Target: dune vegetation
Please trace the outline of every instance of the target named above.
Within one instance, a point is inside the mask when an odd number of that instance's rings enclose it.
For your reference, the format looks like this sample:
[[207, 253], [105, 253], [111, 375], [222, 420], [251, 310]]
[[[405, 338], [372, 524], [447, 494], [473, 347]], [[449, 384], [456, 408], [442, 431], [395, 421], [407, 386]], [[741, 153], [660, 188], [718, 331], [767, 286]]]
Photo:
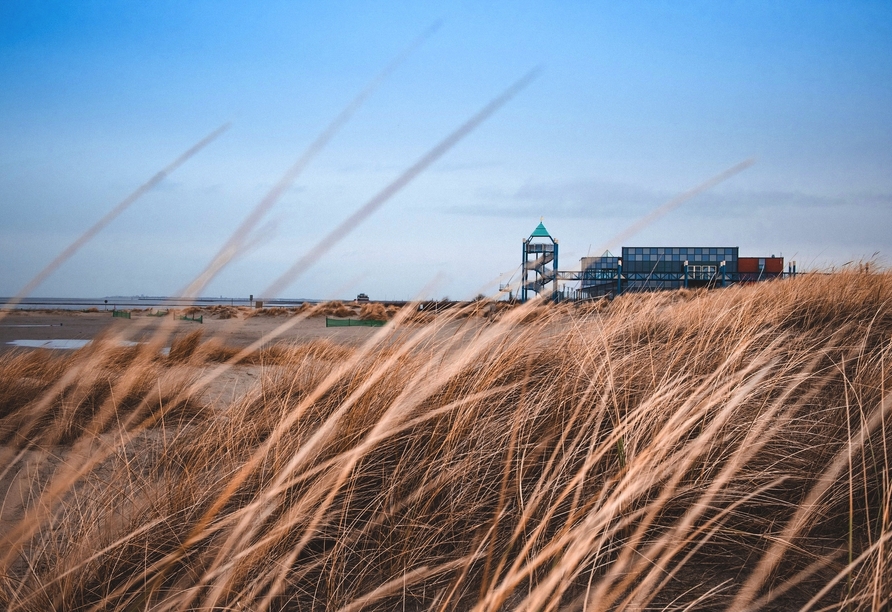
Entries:
[[[889, 610], [892, 594], [892, 398], [892, 274], [846, 272], [707, 291], [623, 295], [611, 301], [484, 308], [480, 302], [456, 306], [421, 320], [412, 304], [394, 313], [369, 304], [363, 317], [392, 319], [358, 349], [325, 341], [239, 350], [194, 333], [160, 353], [165, 340], [125, 349], [101, 340], [68, 356], [16, 350], [0, 354], [0, 446], [2, 477], [0, 604], [6, 610]], [[226, 400], [205, 393], [212, 378], [246, 368], [261, 373], [247, 392]]]

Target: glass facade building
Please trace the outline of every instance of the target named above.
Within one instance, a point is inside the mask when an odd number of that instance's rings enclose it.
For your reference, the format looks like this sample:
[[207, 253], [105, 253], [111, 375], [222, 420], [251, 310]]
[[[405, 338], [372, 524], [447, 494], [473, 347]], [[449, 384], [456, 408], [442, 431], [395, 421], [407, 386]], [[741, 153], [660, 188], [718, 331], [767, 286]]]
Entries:
[[724, 284], [726, 280], [738, 276], [738, 247], [622, 247], [621, 258], [607, 253], [600, 257], [588, 257], [581, 260], [582, 268], [581, 291], [591, 297], [612, 294], [618, 290], [617, 274], [621, 261], [622, 269], [621, 292], [679, 289], [685, 286], [691, 287], [714, 286]]

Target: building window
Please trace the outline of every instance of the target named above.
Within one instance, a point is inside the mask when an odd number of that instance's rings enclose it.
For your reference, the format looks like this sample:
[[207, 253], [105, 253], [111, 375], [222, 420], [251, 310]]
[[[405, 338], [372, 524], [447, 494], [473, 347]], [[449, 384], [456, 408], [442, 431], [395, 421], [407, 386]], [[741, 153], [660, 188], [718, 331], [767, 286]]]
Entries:
[[717, 267], [713, 265], [690, 265], [688, 268], [688, 277], [692, 280], [701, 280], [708, 281], [714, 279], [716, 276]]

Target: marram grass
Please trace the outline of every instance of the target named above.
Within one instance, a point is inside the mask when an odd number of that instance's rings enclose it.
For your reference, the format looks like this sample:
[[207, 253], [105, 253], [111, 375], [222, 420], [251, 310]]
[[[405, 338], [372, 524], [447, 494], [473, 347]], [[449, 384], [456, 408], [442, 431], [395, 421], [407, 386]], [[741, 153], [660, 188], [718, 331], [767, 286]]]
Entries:
[[[167, 358], [151, 348], [120, 350], [107, 343], [63, 357], [21, 351], [0, 355], [0, 421], [2, 484], [0, 603], [9, 610], [887, 610], [892, 596], [892, 399], [892, 275], [843, 273], [712, 291], [627, 295], [607, 304], [450, 309], [422, 323], [413, 311], [364, 313], [394, 319], [361, 348], [322, 342], [294, 346], [276, 345], [247, 356], [197, 333], [177, 341]], [[227, 401], [204, 393], [207, 375], [227, 366], [261, 372], [256, 385]]]

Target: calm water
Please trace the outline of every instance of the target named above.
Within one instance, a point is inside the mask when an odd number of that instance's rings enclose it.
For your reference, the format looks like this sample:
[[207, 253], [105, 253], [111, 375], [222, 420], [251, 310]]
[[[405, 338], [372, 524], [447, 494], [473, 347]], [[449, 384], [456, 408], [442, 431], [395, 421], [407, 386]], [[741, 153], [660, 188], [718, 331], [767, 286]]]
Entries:
[[[171, 297], [129, 296], [112, 296], [100, 298], [27, 298], [15, 306], [16, 309], [48, 309], [85, 310], [90, 308], [105, 309], [135, 309], [156, 308], [223, 305], [242, 306], [251, 306], [250, 298], [213, 298], [205, 297], [192, 299]], [[317, 302], [317, 300], [299, 298], [295, 299], [286, 299], [264, 300], [264, 306], [298, 306], [305, 302]], [[0, 297], [0, 308], [8, 308], [7, 303], [11, 298]]]
[[[60, 349], [67, 349], [69, 350], [82, 348], [88, 345], [91, 341], [86, 339], [62, 339], [34, 340], [24, 339], [22, 340], [15, 340], [7, 342], [7, 344], [20, 347], [35, 348]], [[119, 346], [128, 347], [136, 346], [140, 343], [121, 340], [117, 342]]]

